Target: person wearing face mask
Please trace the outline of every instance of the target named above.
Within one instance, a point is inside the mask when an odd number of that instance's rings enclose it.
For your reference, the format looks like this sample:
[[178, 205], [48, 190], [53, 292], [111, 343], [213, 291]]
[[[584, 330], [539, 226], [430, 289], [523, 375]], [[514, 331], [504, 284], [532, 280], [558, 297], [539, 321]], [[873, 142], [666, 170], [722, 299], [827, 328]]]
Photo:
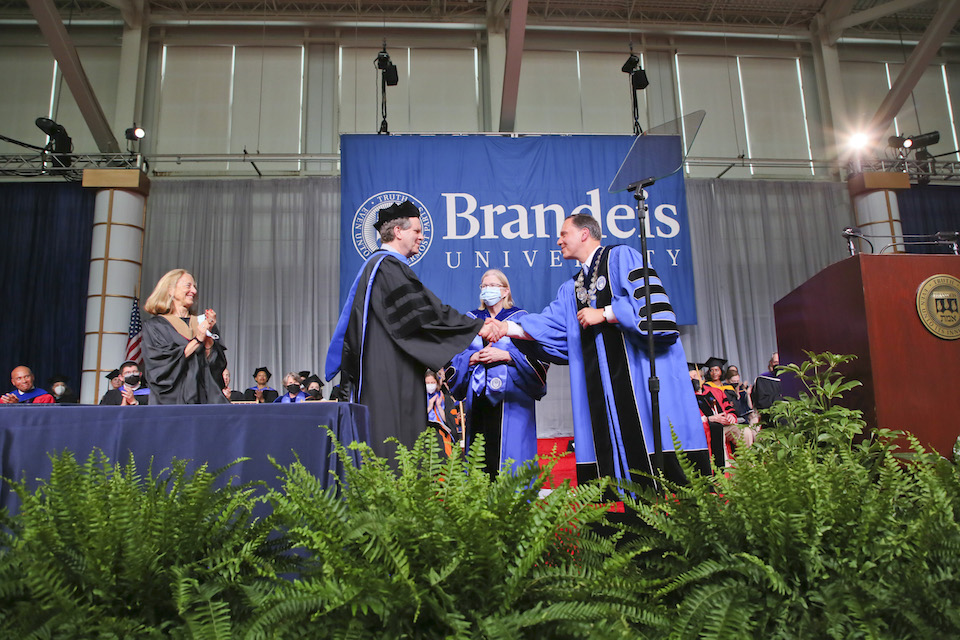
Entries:
[[[468, 451], [473, 440], [480, 434], [484, 440], [485, 470], [494, 476], [508, 460], [513, 460], [512, 469], [516, 469], [537, 454], [535, 404], [545, 394], [548, 364], [520, 352], [508, 336], [490, 343], [477, 336], [468, 348], [453, 358], [447, 370], [451, 393], [457, 400], [463, 400], [466, 419], [466, 447]], [[480, 282], [480, 307], [468, 315], [483, 320], [490, 318], [498, 321], [517, 320], [525, 315], [526, 311], [514, 305], [507, 276], [499, 270], [491, 269], [484, 273]]]
[[314, 373], [303, 378], [303, 383], [306, 385], [304, 390], [307, 396], [306, 401], [323, 401], [322, 392], [323, 384], [320, 378]]
[[424, 378], [427, 406], [427, 418], [428, 426], [437, 430], [438, 436], [446, 454], [450, 455], [452, 451], [452, 443], [453, 437], [452, 430], [448, 423], [444, 395], [440, 386], [438, 374], [430, 370], [426, 370]]
[[303, 390], [301, 386], [302, 381], [299, 375], [293, 372], [288, 372], [284, 377], [284, 387], [285, 393], [272, 402], [277, 403], [298, 403], [303, 402], [307, 399], [307, 395]]
[[54, 398], [56, 404], [75, 404], [79, 402], [77, 394], [67, 385], [69, 378], [61, 374], [57, 374], [48, 379], [47, 384], [51, 394]]
[[143, 379], [139, 364], [133, 361], [126, 361], [119, 368], [120, 373], [119, 377], [122, 381], [122, 385], [117, 389], [111, 389], [106, 392], [101, 400], [99, 405], [112, 406], [136, 406], [149, 404], [150, 390], [143, 383]]

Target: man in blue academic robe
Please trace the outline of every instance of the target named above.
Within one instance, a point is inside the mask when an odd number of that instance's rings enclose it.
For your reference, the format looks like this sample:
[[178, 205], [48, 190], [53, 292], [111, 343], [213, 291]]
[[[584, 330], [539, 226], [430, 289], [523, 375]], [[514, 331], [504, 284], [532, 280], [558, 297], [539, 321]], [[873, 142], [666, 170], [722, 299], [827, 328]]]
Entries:
[[698, 405], [691, 386], [675, 316], [666, 293], [656, 273], [650, 268], [652, 312], [645, 307], [642, 255], [628, 246], [601, 247], [601, 230], [594, 217], [579, 214], [568, 217], [563, 223], [558, 244], [565, 259], [577, 259], [583, 267], [576, 277], [560, 286], [556, 299], [539, 314], [530, 314], [498, 328], [510, 337], [536, 340], [548, 360], [569, 365], [578, 482], [604, 476], [650, 484], [631, 470], [654, 473], [654, 447], [650, 396], [647, 383], [651, 369], [646, 348], [647, 330], [654, 332], [664, 459], [664, 476], [679, 483], [685, 481], [672, 442], [671, 427], [676, 431], [685, 452], [702, 472], [709, 472], [709, 454]]
[[34, 374], [27, 366], [17, 366], [11, 373], [11, 382], [15, 388], [10, 392], [0, 396], [0, 403], [5, 404], [51, 404], [55, 403], [53, 396], [43, 389], [34, 387]]

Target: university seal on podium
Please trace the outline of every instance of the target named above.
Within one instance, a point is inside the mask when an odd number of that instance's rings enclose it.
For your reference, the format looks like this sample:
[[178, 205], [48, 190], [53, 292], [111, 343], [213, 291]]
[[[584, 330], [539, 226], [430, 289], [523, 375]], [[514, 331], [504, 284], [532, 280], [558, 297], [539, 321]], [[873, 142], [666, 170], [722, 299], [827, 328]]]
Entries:
[[960, 339], [960, 279], [948, 274], [937, 274], [926, 279], [919, 287], [916, 300], [918, 314], [923, 325], [933, 334], [941, 339], [950, 340]]

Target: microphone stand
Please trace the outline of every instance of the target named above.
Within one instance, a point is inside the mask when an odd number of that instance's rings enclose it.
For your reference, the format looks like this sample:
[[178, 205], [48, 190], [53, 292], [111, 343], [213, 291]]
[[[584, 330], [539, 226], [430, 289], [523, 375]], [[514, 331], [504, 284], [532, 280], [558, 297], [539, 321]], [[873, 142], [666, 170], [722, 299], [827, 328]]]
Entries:
[[661, 428], [659, 396], [660, 382], [656, 374], [656, 367], [651, 297], [650, 270], [647, 247], [646, 220], [648, 213], [648, 207], [646, 200], [645, 188], [653, 185], [657, 179], [651, 177], [633, 183], [627, 187], [627, 191], [632, 192], [636, 201], [636, 205], [642, 256], [642, 269], [644, 281], [644, 295], [647, 312], [647, 350], [650, 367], [650, 375], [648, 379], [648, 384], [651, 400], [651, 409], [654, 446], [654, 467], [664, 474], [664, 459]]

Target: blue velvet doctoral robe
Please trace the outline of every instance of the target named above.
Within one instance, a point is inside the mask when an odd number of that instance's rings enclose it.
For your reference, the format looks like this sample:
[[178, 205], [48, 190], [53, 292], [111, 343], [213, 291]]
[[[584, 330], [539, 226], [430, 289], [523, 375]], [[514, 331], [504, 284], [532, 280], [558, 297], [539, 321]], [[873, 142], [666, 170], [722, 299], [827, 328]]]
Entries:
[[[647, 313], [643, 291], [642, 258], [632, 247], [612, 246], [597, 252], [584, 283], [595, 282], [595, 300], [577, 301], [575, 279], [562, 284], [555, 300], [540, 313], [520, 317], [519, 324], [540, 346], [552, 361], [569, 365], [578, 481], [585, 481], [600, 475], [645, 482], [630, 469], [652, 472], [654, 447], [648, 378], [651, 369], [646, 350]], [[704, 473], [709, 471], [709, 457], [698, 406], [690, 381], [674, 313], [659, 278], [651, 268], [653, 326], [660, 392], [661, 431], [666, 478], [682, 482], [684, 478], [672, 446], [671, 425], [678, 435], [684, 450]], [[576, 311], [586, 306], [602, 308], [610, 304], [618, 322], [580, 328]]]
[[[524, 355], [507, 336], [492, 345], [510, 353], [511, 363], [482, 364], [469, 365], [470, 356], [484, 347], [483, 341], [477, 336], [468, 348], [453, 358], [447, 375], [452, 395], [458, 400], [463, 400], [466, 414], [466, 446], [468, 450], [475, 436], [482, 433], [485, 443], [486, 470], [493, 475], [509, 460], [513, 460], [512, 469], [516, 470], [525, 462], [534, 458], [537, 453], [536, 420], [535, 404], [546, 392], [547, 363]], [[514, 308], [501, 310], [495, 319], [516, 321], [528, 313], [524, 309]], [[477, 309], [467, 315], [483, 320], [491, 316], [487, 309]]]

